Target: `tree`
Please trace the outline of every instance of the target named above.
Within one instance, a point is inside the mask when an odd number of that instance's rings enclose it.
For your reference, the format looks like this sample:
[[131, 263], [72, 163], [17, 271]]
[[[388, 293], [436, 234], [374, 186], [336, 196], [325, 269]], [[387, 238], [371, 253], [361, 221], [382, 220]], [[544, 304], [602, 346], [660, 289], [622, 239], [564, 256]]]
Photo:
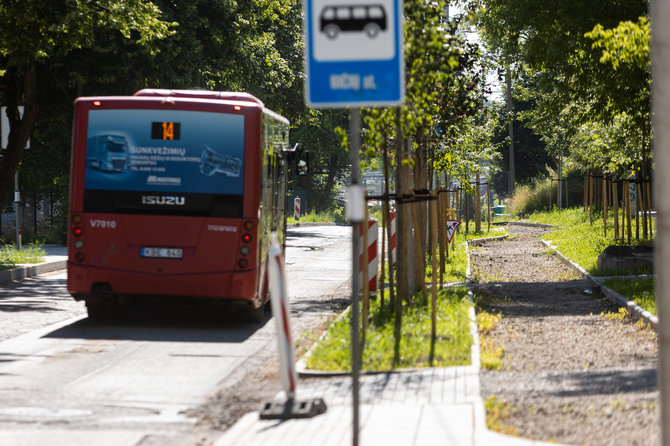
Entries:
[[334, 206], [335, 185], [349, 175], [348, 169], [349, 165], [347, 152], [342, 146], [341, 141], [336, 133], [335, 128], [346, 128], [347, 120], [347, 113], [342, 110], [325, 110], [305, 109], [301, 115], [291, 125], [291, 139], [294, 143], [299, 142], [310, 152], [310, 176], [298, 178], [297, 188], [309, 191], [308, 204], [317, 212], [326, 211]]
[[[650, 124], [649, 25], [646, 18], [647, 2], [643, 0], [597, 0], [586, 2], [572, 0], [548, 3], [537, 0], [477, 0], [468, 3], [477, 17], [478, 25], [489, 48], [503, 60], [514, 64], [519, 79], [529, 78], [533, 81], [514, 90], [518, 98], [532, 104], [531, 108], [520, 113], [520, 118], [540, 136], [550, 151], [556, 152], [569, 148], [575, 149], [575, 160], [600, 159], [608, 165], [614, 160], [624, 160], [632, 157], [602, 153], [598, 156], [584, 156], [584, 148], [578, 147], [577, 142], [593, 141], [593, 146], [585, 149], [597, 151], [600, 146], [595, 139], [587, 137], [584, 132], [605, 135], [611, 141], [629, 141], [628, 147], [616, 144], [616, 150], [628, 153], [631, 149], [637, 153], [632, 158], [639, 160], [649, 159]], [[622, 138], [633, 134], [635, 138]], [[620, 132], [618, 137], [611, 132]]]
[[[150, 50], [154, 42], [170, 34], [170, 24], [160, 19], [160, 11], [153, 3], [139, 0], [100, 0], [93, 2], [78, 0], [56, 3], [43, 0], [23, 0], [19, 1], [7, 1], [0, 3], [0, 86], [4, 100], [7, 104], [7, 114], [10, 125], [8, 144], [0, 160], [0, 197], [6, 196], [12, 185], [14, 174], [21, 160], [26, 142], [33, 131], [38, 114], [41, 93], [38, 88], [39, 73], [48, 62], [65, 57], [73, 51], [90, 46], [99, 31], [104, 30], [110, 33], [120, 33], [124, 39], [132, 40]], [[22, 117], [18, 108], [22, 103], [25, 107]]]

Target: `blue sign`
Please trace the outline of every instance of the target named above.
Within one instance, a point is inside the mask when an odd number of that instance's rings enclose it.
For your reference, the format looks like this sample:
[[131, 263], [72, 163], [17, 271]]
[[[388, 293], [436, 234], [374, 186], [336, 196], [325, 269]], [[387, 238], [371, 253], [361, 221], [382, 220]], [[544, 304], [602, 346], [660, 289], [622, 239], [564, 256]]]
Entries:
[[305, 26], [307, 51], [306, 58], [306, 101], [309, 106], [326, 107], [397, 105], [404, 101], [404, 79], [402, 33], [402, 0], [305, 0]]

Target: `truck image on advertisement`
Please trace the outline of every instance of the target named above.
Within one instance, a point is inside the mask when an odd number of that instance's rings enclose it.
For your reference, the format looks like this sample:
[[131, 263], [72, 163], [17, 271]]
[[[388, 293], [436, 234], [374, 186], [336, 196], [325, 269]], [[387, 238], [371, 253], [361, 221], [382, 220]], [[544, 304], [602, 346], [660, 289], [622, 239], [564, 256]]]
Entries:
[[106, 172], [122, 172], [128, 164], [128, 145], [125, 137], [120, 135], [109, 134], [96, 136], [89, 138], [87, 142], [87, 155], [86, 157], [88, 166]]
[[200, 171], [207, 176], [211, 176], [217, 173], [232, 177], [239, 177], [242, 163], [241, 159], [225, 155], [220, 154], [205, 145], [201, 156]]

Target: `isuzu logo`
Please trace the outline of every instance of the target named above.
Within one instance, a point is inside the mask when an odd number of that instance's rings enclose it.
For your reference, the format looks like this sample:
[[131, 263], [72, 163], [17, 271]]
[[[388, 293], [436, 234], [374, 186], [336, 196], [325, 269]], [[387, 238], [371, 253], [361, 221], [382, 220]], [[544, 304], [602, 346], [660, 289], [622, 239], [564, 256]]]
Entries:
[[151, 205], [175, 205], [180, 206], [185, 205], [185, 196], [168, 196], [146, 195], [142, 195], [142, 204]]

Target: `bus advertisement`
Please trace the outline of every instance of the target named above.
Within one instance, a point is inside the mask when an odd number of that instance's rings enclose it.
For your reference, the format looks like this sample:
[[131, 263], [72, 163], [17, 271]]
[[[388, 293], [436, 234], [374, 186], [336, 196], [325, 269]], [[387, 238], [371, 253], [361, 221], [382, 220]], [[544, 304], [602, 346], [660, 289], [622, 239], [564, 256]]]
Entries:
[[79, 98], [75, 102], [70, 194], [70, 227], [68, 243], [68, 290], [75, 299], [85, 301], [90, 318], [121, 315], [128, 305], [140, 302], [180, 301], [241, 303], [252, 320], [261, 321], [268, 296], [266, 264], [271, 232], [276, 232], [281, 241], [285, 236], [286, 174], [287, 160], [295, 154], [288, 146], [288, 121], [264, 107], [262, 102], [249, 94], [183, 90], [141, 90], [131, 97], [101, 97]]

